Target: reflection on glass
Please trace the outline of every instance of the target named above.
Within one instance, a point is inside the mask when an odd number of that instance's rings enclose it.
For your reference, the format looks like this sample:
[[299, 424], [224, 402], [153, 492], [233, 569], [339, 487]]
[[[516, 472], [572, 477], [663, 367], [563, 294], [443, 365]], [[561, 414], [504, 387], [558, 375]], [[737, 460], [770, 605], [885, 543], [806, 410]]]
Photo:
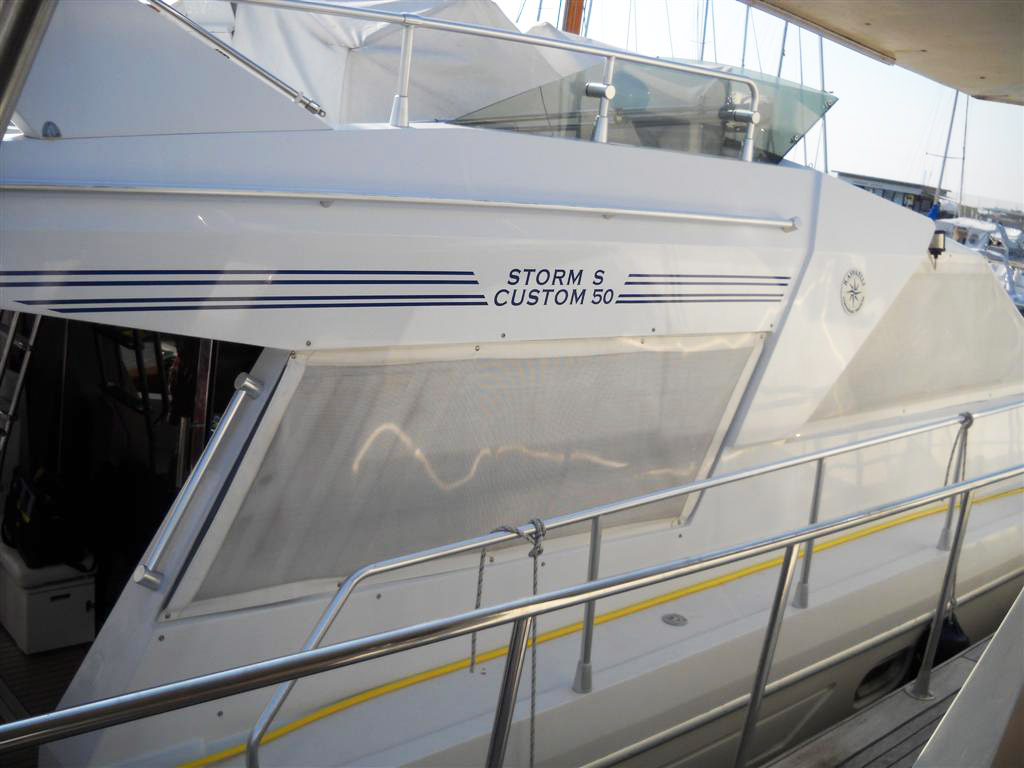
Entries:
[[[747, 125], [727, 119], [727, 110], [751, 108], [751, 93], [747, 85], [718, 78], [630, 62], [618, 62], [613, 80], [617, 92], [609, 110], [608, 143], [613, 143], [739, 158]], [[600, 99], [585, 96], [585, 83], [601, 81], [604, 64], [599, 64], [477, 110], [454, 120], [457, 124], [590, 141]], [[721, 66], [718, 70], [755, 79], [760, 90], [760, 121], [755, 130], [755, 161], [777, 163], [836, 101], [830, 94], [737, 68]]]

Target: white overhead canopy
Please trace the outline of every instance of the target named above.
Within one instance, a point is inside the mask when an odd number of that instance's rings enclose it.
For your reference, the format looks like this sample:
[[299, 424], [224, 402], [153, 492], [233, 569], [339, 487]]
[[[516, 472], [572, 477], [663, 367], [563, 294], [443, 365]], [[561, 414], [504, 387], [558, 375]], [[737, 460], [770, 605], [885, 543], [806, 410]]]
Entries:
[[818, 0], [742, 0], [753, 7], [766, 11], [887, 63], [898, 65], [981, 99], [1024, 105], [1024, 57], [1021, 45], [1024, 38], [1024, 0], [902, 0], [898, 2], [883, 2], [879, 0], [845, 0], [841, 2], [822, 2]]

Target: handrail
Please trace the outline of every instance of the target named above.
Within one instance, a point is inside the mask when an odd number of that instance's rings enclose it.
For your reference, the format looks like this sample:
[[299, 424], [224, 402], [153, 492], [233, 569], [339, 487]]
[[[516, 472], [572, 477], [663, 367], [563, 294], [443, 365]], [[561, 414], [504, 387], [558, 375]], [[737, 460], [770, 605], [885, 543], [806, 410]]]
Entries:
[[167, 18], [190, 34], [198, 38], [214, 48], [227, 58], [233, 60], [269, 86], [281, 93], [311, 113], [323, 118], [327, 113], [318, 103], [278, 78], [270, 72], [254, 62], [232, 46], [225, 43], [207, 31], [201, 26], [163, 0], [139, 0], [158, 12], [165, 13]]
[[0, 181], [0, 191], [164, 195], [246, 197], [276, 199], [301, 199], [325, 202], [367, 202], [385, 204], [468, 207], [589, 215], [594, 214], [605, 218], [618, 217], [675, 220], [777, 229], [787, 232], [798, 230], [802, 225], [800, 217], [758, 217], [694, 211], [679, 211], [660, 209], [646, 209], [493, 199], [356, 193], [331, 190], [309, 190], [269, 189], [253, 187], [197, 187], [193, 186], [121, 184], [102, 182], [83, 182], [39, 183], [16, 181]]
[[[871, 438], [709, 478], [554, 517], [542, 522], [548, 532], [573, 524], [592, 521], [589, 573], [596, 576], [600, 545], [599, 522], [604, 516], [718, 487], [789, 468], [947, 427], [962, 424], [969, 415], [959, 414]], [[518, 527], [518, 534], [500, 530], [480, 536], [365, 565], [350, 574], [340, 585], [304, 644], [303, 650], [311, 650], [319, 645], [356, 587], [367, 578], [430, 562], [455, 555], [476, 551], [519, 539], [521, 535], [537, 533], [534, 524], [528, 523]], [[246, 739], [247, 768], [259, 768], [258, 753], [262, 738], [294, 686], [293, 680], [280, 684], [255, 722]], [[593, 630], [593, 610], [588, 610], [585, 619], [580, 662], [577, 669], [574, 689], [580, 694], [590, 690], [590, 648]], [[971, 419], [994, 415], [1024, 406], [1024, 399], [971, 413]], [[806, 591], [806, 582], [801, 580], [801, 595]]]
[[159, 568], [162, 557], [184, 515], [191, 500], [228, 429], [241, 407], [242, 403], [247, 396], [258, 397], [263, 383], [243, 373], [236, 377], [235, 385], [236, 389], [214, 432], [175, 500], [173, 505], [161, 524], [142, 560], [133, 573], [133, 581], [154, 590], [160, 587], [164, 577]]
[[[103, 699], [0, 725], [0, 752], [56, 740], [209, 701], [399, 653], [571, 607], [647, 587], [785, 549], [792, 551], [800, 544], [881, 520], [948, 498], [968, 494], [977, 489], [1024, 475], [1024, 463], [991, 473], [824, 522], [701, 555], [686, 558], [468, 612], [292, 654]], [[506, 679], [501, 698], [507, 702], [510, 682]]]
[[[431, 18], [415, 14], [402, 14], [370, 9], [346, 7], [313, 0], [237, 0], [245, 4], [402, 25], [406, 31], [403, 38], [397, 90], [392, 110], [391, 124], [401, 127], [408, 126], [408, 85], [411, 65], [413, 29], [417, 28], [462, 34], [596, 56], [604, 59], [606, 63], [604, 83], [608, 83], [615, 61], [627, 61], [675, 71], [739, 83], [747, 87], [751, 94], [750, 110], [732, 110], [731, 119], [747, 124], [746, 137], [743, 144], [742, 157], [745, 161], [752, 161], [754, 129], [759, 119], [758, 111], [760, 92], [755, 81], [746, 77], [716, 70], [580, 43], [546, 38], [484, 26]], [[606, 116], [611, 95], [601, 97], [601, 110]], [[600, 141], [601, 132], [599, 126], [593, 140]]]

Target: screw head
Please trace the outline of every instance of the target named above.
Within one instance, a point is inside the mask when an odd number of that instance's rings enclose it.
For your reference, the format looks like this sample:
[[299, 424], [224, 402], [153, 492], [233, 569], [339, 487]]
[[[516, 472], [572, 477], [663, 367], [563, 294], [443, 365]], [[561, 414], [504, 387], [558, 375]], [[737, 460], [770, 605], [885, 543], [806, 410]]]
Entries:
[[685, 626], [689, 621], [682, 615], [678, 613], [669, 613], [662, 616], [662, 620], [665, 624], [676, 627]]

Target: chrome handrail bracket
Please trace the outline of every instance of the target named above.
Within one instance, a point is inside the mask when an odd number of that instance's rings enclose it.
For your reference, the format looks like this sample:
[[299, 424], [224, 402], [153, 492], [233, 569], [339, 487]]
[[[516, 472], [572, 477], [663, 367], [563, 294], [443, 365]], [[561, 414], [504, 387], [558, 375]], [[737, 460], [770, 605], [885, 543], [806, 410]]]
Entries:
[[605, 60], [602, 82], [600, 84], [586, 83], [585, 92], [587, 96], [600, 98], [598, 114], [595, 120], [592, 141], [600, 143], [607, 143], [608, 133], [608, 114], [611, 100], [615, 97], [615, 88], [613, 84], [616, 56], [608, 56]]
[[159, 567], [164, 554], [192, 499], [227, 432], [247, 397], [258, 398], [263, 388], [262, 382], [245, 374], [240, 374], [235, 381], [236, 390], [222, 416], [219, 423], [171, 508], [165, 517], [142, 561], [135, 569], [132, 578], [135, 583], [156, 590], [162, 585], [164, 576]]
[[409, 127], [408, 94], [411, 74], [414, 26], [407, 21], [403, 26], [403, 33], [399, 68], [397, 89], [393, 103], [389, 123], [395, 127]]

